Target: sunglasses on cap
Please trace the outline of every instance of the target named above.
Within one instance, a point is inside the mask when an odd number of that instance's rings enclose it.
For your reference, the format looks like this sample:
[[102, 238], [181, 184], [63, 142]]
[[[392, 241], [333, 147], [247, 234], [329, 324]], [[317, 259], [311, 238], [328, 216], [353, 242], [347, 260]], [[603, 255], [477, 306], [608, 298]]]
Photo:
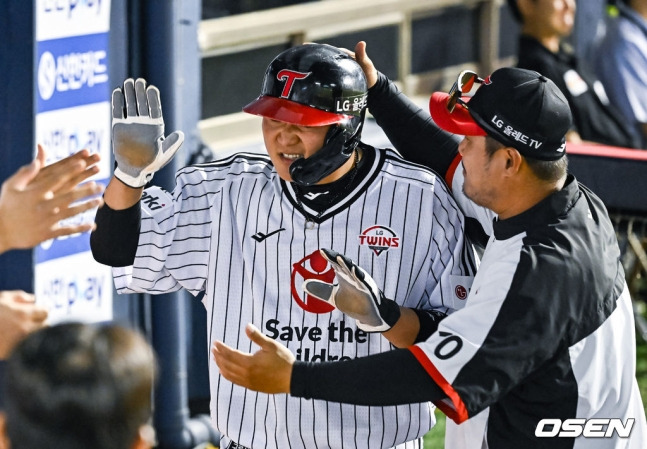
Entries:
[[452, 113], [457, 103], [459, 103], [467, 108], [467, 105], [460, 98], [462, 94], [466, 94], [470, 92], [474, 85], [474, 83], [483, 83], [484, 81], [475, 72], [468, 70], [464, 70], [458, 74], [457, 80], [453, 85], [449, 92], [449, 95], [446, 106], [449, 113]]

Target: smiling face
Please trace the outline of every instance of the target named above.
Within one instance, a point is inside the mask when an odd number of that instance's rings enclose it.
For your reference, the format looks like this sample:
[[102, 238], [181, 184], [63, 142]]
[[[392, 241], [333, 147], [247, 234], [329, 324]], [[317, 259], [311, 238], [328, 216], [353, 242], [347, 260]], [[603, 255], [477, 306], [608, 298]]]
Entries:
[[[307, 158], [312, 156], [323, 147], [326, 135], [332, 125], [311, 127], [296, 125], [263, 117], [262, 124], [262, 129], [265, 145], [268, 153], [280, 178], [291, 183], [292, 179], [289, 170], [291, 164], [296, 160], [302, 157]], [[337, 170], [321, 180], [319, 184], [331, 182], [343, 176], [352, 166], [352, 158]]]

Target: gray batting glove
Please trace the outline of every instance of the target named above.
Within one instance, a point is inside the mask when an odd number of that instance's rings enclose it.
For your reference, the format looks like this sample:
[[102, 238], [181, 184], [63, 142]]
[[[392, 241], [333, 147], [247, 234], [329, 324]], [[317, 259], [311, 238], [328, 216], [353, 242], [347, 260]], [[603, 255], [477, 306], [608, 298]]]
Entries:
[[181, 131], [176, 131], [164, 138], [164, 122], [162, 114], [159, 90], [154, 86], [150, 85], [146, 88], [146, 81], [140, 77], [135, 81], [130, 77], [124, 81], [123, 88], [116, 88], [112, 94], [112, 135], [113, 149], [117, 165], [114, 174], [119, 180], [130, 187], [137, 188], [145, 186], [152, 178], [154, 174], [168, 163], [183, 143], [184, 135]]
[[385, 297], [368, 273], [345, 256], [328, 249], [320, 249], [321, 254], [328, 260], [335, 272], [338, 282], [337, 284], [331, 284], [321, 281], [312, 279], [304, 281], [303, 288], [308, 294], [328, 302], [347, 315], [355, 319], [358, 327], [367, 332], [383, 332], [392, 328], [400, 317], [400, 307], [396, 302]]

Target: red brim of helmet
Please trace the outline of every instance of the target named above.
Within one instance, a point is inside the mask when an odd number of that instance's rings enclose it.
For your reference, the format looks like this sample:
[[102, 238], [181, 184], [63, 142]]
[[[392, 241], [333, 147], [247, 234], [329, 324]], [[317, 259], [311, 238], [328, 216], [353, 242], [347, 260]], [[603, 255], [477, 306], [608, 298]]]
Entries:
[[[430, 98], [429, 107], [430, 113], [435, 123], [441, 128], [451, 133], [460, 135], [475, 136], [485, 136], [488, 134], [474, 120], [467, 109], [462, 104], [457, 103], [452, 113], [448, 112], [447, 105], [449, 94], [441, 92], [434, 92]], [[468, 102], [469, 97], [462, 97], [462, 101]]]
[[284, 122], [304, 126], [324, 126], [338, 123], [352, 119], [348, 115], [329, 112], [284, 99], [268, 96], [261, 96], [244, 107], [243, 111], [251, 114], [265, 117]]

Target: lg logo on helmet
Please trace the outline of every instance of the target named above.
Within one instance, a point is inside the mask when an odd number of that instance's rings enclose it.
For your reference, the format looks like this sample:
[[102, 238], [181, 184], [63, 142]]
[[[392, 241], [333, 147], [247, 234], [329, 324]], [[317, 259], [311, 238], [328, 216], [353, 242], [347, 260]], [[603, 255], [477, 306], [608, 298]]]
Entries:
[[362, 110], [366, 106], [367, 102], [367, 94], [363, 94], [365, 95], [361, 95], [342, 100], [338, 99], [335, 103], [336, 112], [358, 112]]
[[311, 72], [306, 73], [298, 72], [286, 69], [282, 69], [284, 70], [279, 71], [276, 78], [280, 81], [285, 81], [285, 84], [281, 94], [281, 98], [288, 98], [291, 92], [295, 80], [300, 80], [305, 78], [309, 76]]

